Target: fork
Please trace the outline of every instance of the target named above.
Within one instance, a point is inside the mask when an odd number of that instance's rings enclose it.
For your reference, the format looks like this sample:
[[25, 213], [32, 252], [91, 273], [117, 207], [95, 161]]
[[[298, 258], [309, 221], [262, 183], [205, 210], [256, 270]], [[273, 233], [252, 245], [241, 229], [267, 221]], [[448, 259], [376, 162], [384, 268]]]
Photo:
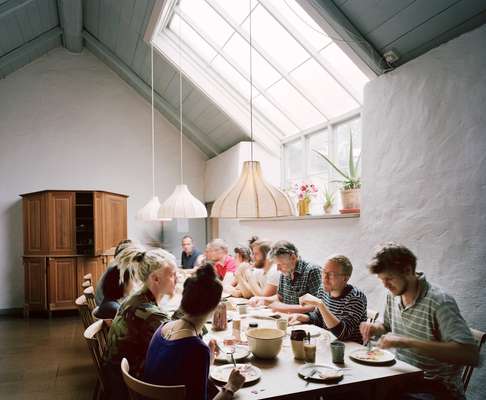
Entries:
[[318, 369], [314, 368], [303, 378], [307, 381], [306, 382], [305, 386], [308, 386], [310, 382], [310, 378], [318, 371], [316, 370]]
[[230, 355], [232, 362], [235, 368], [237, 367], [236, 364], [234, 357], [234, 354], [236, 350], [236, 348], [233, 344], [233, 346], [224, 346], [224, 350], [216, 341], [216, 345], [220, 352]]

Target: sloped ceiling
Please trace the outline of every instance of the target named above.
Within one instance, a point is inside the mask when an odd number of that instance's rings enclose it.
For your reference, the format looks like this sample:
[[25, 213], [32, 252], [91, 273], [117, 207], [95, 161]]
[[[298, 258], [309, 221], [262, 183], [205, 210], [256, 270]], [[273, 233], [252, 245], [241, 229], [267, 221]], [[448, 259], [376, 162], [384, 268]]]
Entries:
[[[402, 64], [424, 53], [430, 49], [486, 22], [486, 0], [296, 0], [303, 4], [310, 4], [322, 15], [327, 16], [329, 24], [339, 32], [361, 37], [375, 54], [383, 54], [389, 50], [395, 50], [400, 57], [394, 66]], [[82, 5], [82, 35], [86, 47], [112, 68], [145, 98], [150, 99], [150, 48], [142, 39], [156, 0], [83, 0]], [[81, 0], [0, 0], [0, 79], [52, 49], [61, 45], [62, 33], [68, 29], [65, 13], [60, 12], [62, 5], [65, 12], [76, 12], [75, 3], [81, 11]], [[183, 77], [183, 108], [184, 134], [211, 158], [241, 141], [248, 139], [248, 135], [238, 126], [210, 99], [198, 88]], [[158, 110], [175, 126], [179, 126], [179, 74], [166, 59], [156, 53], [154, 63], [155, 104]]]

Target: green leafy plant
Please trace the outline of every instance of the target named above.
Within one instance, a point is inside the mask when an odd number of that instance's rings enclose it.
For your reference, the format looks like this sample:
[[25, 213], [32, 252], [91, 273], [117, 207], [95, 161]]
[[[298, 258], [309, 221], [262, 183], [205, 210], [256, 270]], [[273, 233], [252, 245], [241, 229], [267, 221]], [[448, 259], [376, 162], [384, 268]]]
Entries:
[[325, 208], [332, 207], [334, 203], [334, 193], [330, 192], [326, 187], [324, 194], [324, 206]]
[[324, 154], [317, 150], [312, 150], [316, 153], [329, 163], [340, 175], [344, 177], [344, 180], [336, 180], [332, 182], [338, 182], [343, 184], [343, 189], [346, 190], [353, 189], [357, 189], [361, 187], [360, 177], [358, 173], [358, 168], [360, 160], [360, 155], [355, 163], [354, 163], [352, 133], [350, 130], [350, 145], [348, 165], [348, 173], [342, 170]]

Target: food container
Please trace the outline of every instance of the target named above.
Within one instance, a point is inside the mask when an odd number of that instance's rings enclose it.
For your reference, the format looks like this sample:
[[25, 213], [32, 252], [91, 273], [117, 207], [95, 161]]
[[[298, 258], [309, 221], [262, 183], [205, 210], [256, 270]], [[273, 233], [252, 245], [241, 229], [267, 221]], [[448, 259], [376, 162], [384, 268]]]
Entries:
[[279, 329], [271, 328], [252, 328], [246, 332], [249, 348], [255, 357], [266, 359], [271, 359], [276, 357], [279, 353], [281, 349], [283, 340], [285, 333]]

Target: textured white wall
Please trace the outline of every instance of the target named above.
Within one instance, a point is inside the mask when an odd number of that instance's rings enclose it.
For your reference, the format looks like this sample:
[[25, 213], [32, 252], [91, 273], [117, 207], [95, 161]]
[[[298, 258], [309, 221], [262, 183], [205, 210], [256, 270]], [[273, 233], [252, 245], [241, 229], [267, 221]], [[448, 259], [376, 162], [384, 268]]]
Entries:
[[[271, 239], [285, 238], [295, 242], [304, 257], [321, 264], [330, 254], [339, 252], [349, 255], [355, 267], [353, 282], [363, 289], [368, 296], [370, 307], [382, 309], [385, 292], [376, 278], [368, 276], [365, 266], [375, 245], [386, 240], [397, 240], [409, 246], [418, 256], [418, 268], [426, 273], [430, 280], [442, 286], [455, 297], [463, 314], [470, 326], [486, 331], [486, 211], [486, 45], [486, 24], [475, 31], [468, 33], [369, 83], [365, 91], [365, 104], [363, 112], [363, 201], [361, 219], [266, 222], [248, 222], [220, 221], [220, 234], [233, 244], [245, 240], [254, 234]], [[468, 399], [486, 399], [486, 387], [478, 383], [486, 380], [486, 367], [474, 373]]]
[[[45, 189], [98, 189], [124, 193], [130, 196], [128, 200], [128, 236], [144, 242], [160, 238], [161, 224], [142, 223], [134, 220], [135, 213], [151, 196], [151, 160], [150, 105], [103, 63], [85, 49], [79, 56], [58, 48], [0, 81], [0, 309], [23, 306], [22, 229], [21, 201], [17, 194]], [[179, 177], [178, 131], [156, 112], [156, 165], [157, 193], [162, 202], [171, 193]], [[206, 157], [190, 142], [184, 140], [184, 157], [185, 178], [193, 193], [201, 199], [203, 195], [203, 180]], [[180, 252], [176, 223], [170, 222], [165, 225], [165, 242], [172, 251]], [[190, 223], [191, 230], [199, 246], [205, 241], [205, 220], [198, 220]]]

